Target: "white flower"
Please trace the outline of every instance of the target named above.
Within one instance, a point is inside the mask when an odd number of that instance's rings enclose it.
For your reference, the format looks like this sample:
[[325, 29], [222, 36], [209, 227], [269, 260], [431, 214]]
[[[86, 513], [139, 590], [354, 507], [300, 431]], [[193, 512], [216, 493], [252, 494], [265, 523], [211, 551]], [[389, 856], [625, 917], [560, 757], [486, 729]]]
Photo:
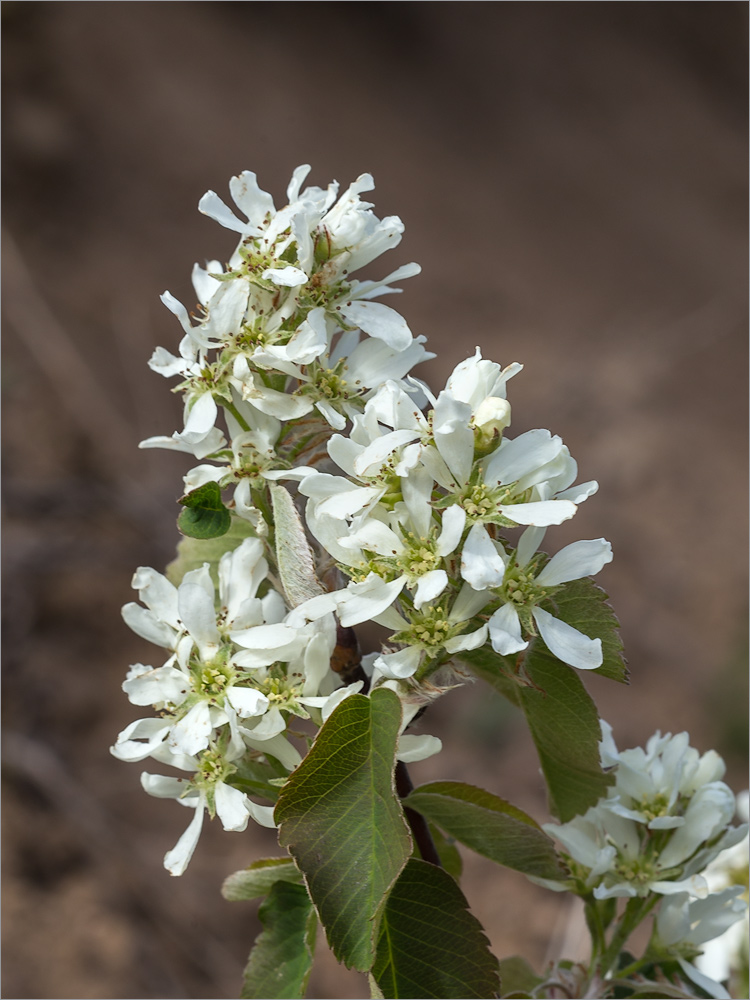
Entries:
[[[748, 863], [750, 859], [750, 845], [746, 835], [732, 846], [718, 854], [709, 864], [704, 874], [712, 893], [722, 896], [724, 892], [732, 891], [743, 895], [742, 903], [744, 910], [740, 919], [725, 931], [704, 942], [703, 953], [694, 961], [700, 972], [720, 982], [729, 979], [732, 973], [748, 966], [748, 933], [750, 929], [747, 906], [748, 890]], [[746, 790], [737, 796], [736, 817], [746, 825], [748, 818], [748, 794]], [[732, 902], [733, 912], [739, 912], [740, 899]]]
[[[742, 925], [747, 923], [747, 902], [740, 897], [746, 889], [736, 885], [694, 901], [688, 894], [676, 894], [661, 901], [656, 920], [656, 926], [660, 942], [674, 954], [685, 975], [709, 995], [720, 1000], [730, 1000], [730, 995], [721, 985], [721, 981], [729, 979], [732, 969], [731, 957], [736, 961], [743, 944], [746, 948], [747, 935]], [[730, 939], [734, 946], [732, 955], [727, 949]], [[696, 958], [695, 953], [702, 946], [708, 946]]]
[[708, 895], [708, 883], [701, 873], [719, 853], [746, 836], [747, 827], [728, 827], [734, 810], [734, 796], [724, 783], [714, 779], [724, 771], [723, 761], [712, 751], [700, 757], [685, 732], [676, 736], [655, 734], [644, 749], [636, 748], [618, 753], [609, 726], [603, 722], [602, 759], [606, 767], [614, 769], [615, 783], [593, 808], [563, 825], [548, 824], [543, 828], [562, 843], [572, 859], [588, 871], [581, 876], [596, 898], [644, 896], [651, 892], [667, 895], [682, 893], [704, 898]]
[[[214, 609], [214, 588], [206, 565], [185, 575], [178, 589], [153, 569], [139, 568], [133, 582], [147, 608], [131, 603], [122, 610], [126, 621], [139, 634], [174, 652], [164, 666], [154, 670], [137, 663], [131, 670], [124, 685], [132, 703], [160, 708], [164, 717], [132, 724], [120, 736], [112, 751], [115, 756], [130, 760], [150, 756], [165, 741], [173, 754], [191, 756], [206, 750], [224, 726], [231, 732], [227, 759], [239, 758], [247, 747], [274, 740], [275, 756], [294, 767], [300, 758], [281, 735], [286, 726], [279, 707], [302, 714], [296, 694], [314, 694], [325, 676], [335, 639], [330, 619], [297, 629], [283, 623], [286, 610], [282, 597], [272, 589], [261, 599], [255, 595], [268, 570], [260, 539], [249, 538], [221, 558], [219, 571], [221, 609]], [[288, 664], [286, 681], [267, 682], [267, 667], [280, 661]], [[277, 707], [269, 711], [271, 689]]]
[[174, 847], [164, 857], [164, 867], [174, 876], [182, 875], [190, 862], [198, 842], [202, 828], [205, 810], [210, 807], [209, 794], [212, 800], [213, 808], [227, 831], [245, 831], [250, 817], [263, 826], [274, 828], [273, 807], [259, 806], [237, 789], [221, 780], [214, 781], [206, 787], [197, 786], [182, 779], [142, 772], [141, 778], [142, 787], [150, 795], [161, 798], [173, 798], [182, 805], [195, 810], [194, 816]]
[[[534, 549], [543, 532], [533, 528], [522, 535], [514, 560], [508, 561], [502, 571], [499, 565], [495, 574], [479, 575], [479, 555], [462, 573], [473, 585], [492, 586], [503, 602], [489, 620], [490, 639], [496, 652], [506, 656], [526, 648], [529, 642], [523, 638], [523, 629], [532, 634], [534, 625], [551, 652], [560, 660], [579, 669], [595, 669], [602, 664], [601, 639], [592, 639], [538, 606], [558, 585], [598, 573], [613, 557], [610, 543], [603, 539], [585, 540], [572, 543], [561, 550], [540, 570], [532, 559]], [[475, 576], [467, 575], [468, 569], [472, 569]], [[472, 530], [484, 528], [477, 523]], [[494, 546], [501, 561], [499, 549]]]

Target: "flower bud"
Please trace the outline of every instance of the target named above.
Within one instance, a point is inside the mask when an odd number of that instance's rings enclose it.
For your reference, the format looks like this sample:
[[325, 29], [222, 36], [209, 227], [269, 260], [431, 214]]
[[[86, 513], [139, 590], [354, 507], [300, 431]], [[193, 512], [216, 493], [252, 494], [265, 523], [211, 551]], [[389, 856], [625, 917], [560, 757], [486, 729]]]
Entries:
[[496, 447], [504, 429], [511, 424], [511, 406], [507, 399], [491, 396], [483, 400], [477, 408], [473, 418], [475, 437], [475, 450], [481, 454], [486, 454]]

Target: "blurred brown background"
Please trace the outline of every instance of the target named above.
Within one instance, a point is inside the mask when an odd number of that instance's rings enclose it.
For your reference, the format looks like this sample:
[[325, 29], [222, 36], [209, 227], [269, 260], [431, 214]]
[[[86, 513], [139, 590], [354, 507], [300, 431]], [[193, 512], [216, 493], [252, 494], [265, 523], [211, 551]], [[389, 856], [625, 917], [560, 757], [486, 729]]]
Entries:
[[[107, 754], [117, 732], [140, 713], [119, 690], [128, 665], [154, 652], [120, 623], [136, 565], [164, 566], [173, 553], [177, 496], [190, 458], [135, 448], [141, 438], [180, 427], [179, 402], [145, 364], [155, 344], [175, 350], [181, 330], [157, 297], [166, 288], [190, 304], [192, 263], [229, 254], [235, 238], [195, 211], [208, 187], [226, 196], [228, 177], [249, 167], [280, 202], [293, 167], [310, 161], [313, 184], [375, 174], [377, 215], [400, 214], [408, 228], [401, 246], [366, 275], [375, 277], [410, 259], [424, 265], [398, 303], [415, 333], [425, 333], [440, 357], [420, 373], [436, 386], [478, 344], [493, 360], [527, 365], [511, 386], [515, 433], [540, 425], [562, 435], [579, 463], [581, 479], [598, 478], [601, 491], [547, 541], [555, 549], [576, 538], [607, 536], [616, 556], [600, 577], [619, 615], [633, 678], [628, 689], [594, 678], [590, 686], [621, 747], [643, 742], [655, 728], [691, 731], [695, 745], [724, 753], [735, 790], [746, 786], [746, 326], [747, 214], [746, 3], [27, 3], [2, 4], [4, 105], [5, 749], [3, 996], [21, 998], [230, 997], [238, 994], [242, 965], [258, 927], [253, 904], [225, 904], [218, 892], [224, 875], [276, 849], [271, 833], [254, 829], [240, 835], [207, 828], [186, 876], [170, 880], [160, 861], [186, 824], [185, 811], [142, 794], [138, 772]], [[446, 742], [441, 756], [412, 768], [414, 779], [457, 778], [482, 784], [546, 821], [544, 791], [527, 735], [509, 710], [477, 684], [445, 698], [421, 724]], [[520, 950], [539, 967], [560, 945], [569, 914], [560, 899], [478, 860], [468, 862], [464, 888], [500, 957]], [[339, 972], [323, 952], [309, 992], [316, 997], [368, 996], [362, 977]]]

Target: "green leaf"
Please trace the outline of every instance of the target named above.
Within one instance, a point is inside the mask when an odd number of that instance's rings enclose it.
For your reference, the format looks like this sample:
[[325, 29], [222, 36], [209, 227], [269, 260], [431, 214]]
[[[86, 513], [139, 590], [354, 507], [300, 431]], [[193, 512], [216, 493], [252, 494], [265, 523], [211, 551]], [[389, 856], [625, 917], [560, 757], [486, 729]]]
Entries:
[[289, 857], [279, 858], [261, 859], [251, 864], [248, 868], [240, 870], [230, 875], [224, 880], [221, 890], [223, 897], [229, 901], [246, 901], [266, 895], [277, 880], [301, 885], [302, 875]]
[[502, 865], [539, 878], [556, 879], [564, 878], [567, 873], [560, 865], [552, 841], [531, 817], [504, 800], [478, 787], [458, 782], [445, 781], [426, 784], [418, 787], [404, 801], [404, 805], [417, 811], [468, 847], [480, 854]]
[[275, 782], [282, 778], [285, 782], [289, 772], [269, 754], [264, 760], [252, 759], [239, 759], [235, 765], [237, 769], [228, 779], [228, 783], [249, 795], [256, 795], [267, 799], [274, 803], [278, 800], [279, 788]]
[[442, 867], [459, 883], [463, 869], [463, 864], [461, 856], [455, 844], [455, 839], [451, 837], [446, 837], [438, 827], [428, 822], [428, 828], [439, 857]]
[[459, 657], [462, 662], [466, 663], [475, 675], [484, 680], [516, 706], [520, 706], [519, 693], [519, 682], [515, 678], [515, 658], [505, 657], [495, 652], [488, 644], [476, 650], [460, 652]]
[[185, 537], [180, 540], [177, 546], [177, 556], [166, 568], [166, 576], [173, 585], [179, 586], [186, 572], [200, 567], [205, 563], [209, 564], [212, 579], [218, 592], [218, 563], [224, 553], [235, 549], [245, 538], [255, 536], [255, 531], [250, 523], [236, 516], [232, 521], [229, 531], [218, 539], [201, 539]]
[[550, 600], [555, 616], [592, 638], [602, 639], [603, 664], [593, 672], [623, 683], [628, 683], [628, 672], [623, 655], [623, 645], [618, 632], [619, 622], [607, 600], [608, 596], [590, 577], [567, 582]]
[[497, 995], [500, 986], [497, 958], [490, 952], [487, 939], [479, 921], [469, 913], [467, 901], [453, 878], [441, 869], [420, 860], [411, 859], [390, 892], [382, 917], [376, 957], [372, 972], [385, 998], [491, 998]]
[[290, 494], [283, 486], [273, 483], [270, 487], [272, 503], [277, 561], [278, 568], [283, 590], [289, 605], [295, 607], [309, 599], [325, 592], [316, 575], [313, 556], [302, 522]]
[[250, 1000], [263, 1000], [267, 998], [300, 998], [304, 996], [313, 958], [317, 921], [312, 904], [305, 887], [278, 880], [272, 887], [266, 900], [261, 904], [258, 914], [264, 929], [257, 938], [245, 970], [241, 997]]
[[543, 982], [543, 978], [536, 974], [526, 960], [519, 956], [513, 956], [500, 960], [500, 975], [502, 986], [502, 998], [521, 997], [528, 997], [532, 995], [534, 988]]
[[310, 751], [282, 789], [274, 815], [280, 825], [279, 842], [290, 850], [304, 876], [335, 956], [347, 965], [366, 972], [372, 966], [377, 920], [388, 892], [411, 853], [411, 839], [394, 786], [395, 751], [401, 720], [401, 707], [397, 695], [385, 688], [375, 690], [370, 697], [351, 695], [336, 708], [319, 733]]
[[601, 771], [598, 745], [601, 739], [601, 729], [595, 704], [586, 691], [577, 671], [556, 659], [541, 642], [534, 640], [527, 653], [523, 669], [534, 686], [519, 688], [520, 702], [537, 749], [549, 792], [551, 808], [563, 823], [584, 812], [605, 794], [615, 778]]
[[178, 502], [186, 508], [179, 516], [177, 526], [183, 534], [193, 538], [204, 539], [216, 538], [226, 534], [231, 524], [231, 511], [222, 503], [220, 486], [215, 482], [208, 482], [180, 498]]

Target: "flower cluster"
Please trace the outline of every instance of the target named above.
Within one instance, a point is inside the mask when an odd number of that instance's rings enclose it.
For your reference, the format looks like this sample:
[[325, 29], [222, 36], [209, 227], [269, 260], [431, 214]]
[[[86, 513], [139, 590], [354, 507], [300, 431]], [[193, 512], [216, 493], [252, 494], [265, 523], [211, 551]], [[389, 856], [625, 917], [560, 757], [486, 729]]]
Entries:
[[[308, 498], [306, 517], [310, 531], [351, 580], [345, 589], [297, 610], [312, 616], [335, 608], [344, 624], [353, 625], [372, 619], [393, 630], [393, 651], [384, 653], [374, 664], [380, 676], [393, 679], [423, 676], [444, 659], [490, 642], [495, 651], [506, 655], [524, 650], [537, 634], [561, 661], [582, 669], [595, 669], [602, 664], [601, 640], [588, 637], [543, 607], [561, 585], [596, 573], [613, 558], [610, 544], [602, 538], [571, 543], [549, 560], [537, 550], [548, 527], [573, 517], [579, 504], [598, 489], [595, 481], [573, 486], [578, 467], [560, 438], [543, 429], [531, 430], [511, 440], [504, 432], [511, 418], [505, 383], [522, 368], [516, 363], [505, 368], [482, 358], [478, 348], [474, 356], [459, 364], [436, 399], [423, 385], [431, 405], [424, 414], [407, 389], [389, 380], [368, 400], [348, 436], [333, 434], [327, 452], [342, 473], [309, 472], [300, 482], [299, 491]], [[525, 527], [515, 547], [503, 539], [501, 530]]]
[[140, 761], [149, 758], [193, 774], [189, 780], [144, 774], [141, 779], [147, 793], [173, 798], [196, 808], [196, 816], [186, 835], [164, 861], [171, 873], [180, 875], [190, 859], [199, 835], [204, 809], [220, 817], [225, 829], [243, 830], [251, 817], [263, 825], [274, 826], [271, 807], [256, 805], [240, 787], [249, 761], [272, 758], [285, 774], [299, 763], [301, 755], [285, 734], [289, 715], [308, 718], [311, 711], [324, 709], [340, 682], [329, 666], [336, 631], [330, 616], [299, 629], [286, 624], [287, 610], [282, 596], [270, 586], [262, 541], [249, 537], [220, 559], [218, 605], [208, 565], [186, 573], [178, 587], [151, 568], [139, 568], [132, 579], [143, 605], [131, 602], [122, 609], [125, 622], [139, 635], [169, 651], [168, 660], [159, 668], [135, 663], [122, 686], [133, 705], [153, 707], [160, 715], [134, 721], [119, 736], [111, 752], [124, 761]]
[[571, 887], [583, 897], [592, 894], [595, 899], [644, 897], [652, 893], [667, 895], [686, 893], [691, 897], [705, 898], [710, 890], [702, 872], [720, 853], [745, 838], [748, 825], [730, 827], [735, 810], [735, 795], [721, 779], [725, 772], [724, 762], [714, 750], [701, 755], [689, 743], [689, 734], [654, 734], [645, 747], [618, 752], [608, 723], [602, 722], [603, 737], [601, 752], [603, 767], [614, 770], [614, 782], [604, 797], [585, 813], [562, 825], [546, 824], [543, 828], [564, 846], [571, 873]]
[[[346, 693], [386, 683], [402, 697], [405, 726], [423, 703], [444, 689], [425, 681], [454, 658], [486, 645], [504, 656], [522, 651], [538, 635], [558, 659], [582, 670], [602, 665], [602, 640], [584, 634], [556, 614], [555, 594], [569, 582], [597, 573], [613, 556], [604, 538], [572, 543], [550, 558], [538, 550], [548, 528], [568, 520], [598, 487], [594, 481], [576, 486], [577, 466], [560, 437], [540, 428], [509, 438], [508, 382], [523, 368], [483, 359], [479, 350], [457, 366], [438, 395], [409, 374], [417, 363], [432, 357], [396, 310], [376, 299], [399, 291], [395, 284], [419, 272], [418, 264], [402, 265], [378, 281], [353, 276], [399, 242], [404, 228], [398, 217], [378, 218], [362, 196], [374, 186], [364, 173], [339, 196], [338, 186], [304, 187], [309, 167], [299, 167], [287, 188], [288, 203], [279, 210], [249, 170], [230, 180], [233, 210], [211, 191], [200, 200], [201, 211], [240, 237], [226, 265], [214, 260], [192, 270], [198, 304], [193, 314], [167, 291], [161, 298], [183, 327], [178, 355], [157, 347], [149, 363], [155, 373], [180, 379], [185, 425], [170, 436], [151, 437], [140, 445], [185, 451], [200, 462], [184, 476], [185, 502], [213, 484], [235, 528], [218, 565], [201, 565], [173, 583], [152, 569], [140, 568], [132, 581], [144, 605], [126, 605], [124, 619], [140, 635], [169, 651], [163, 666], [133, 665], [123, 687], [133, 704], [154, 708], [159, 717], [139, 719], [121, 733], [112, 753], [124, 760], [152, 759], [192, 773], [190, 780], [144, 774], [145, 790], [195, 808], [195, 820], [166, 863], [172, 873], [182, 872], [196, 843], [204, 811], [218, 815], [226, 829], [242, 829], [250, 817], [272, 826], [272, 808], [251, 801], [249, 791], [266, 798], [301, 758], [286, 729], [290, 718], [310, 716], [318, 725]], [[304, 503], [305, 528], [318, 548], [300, 559], [307, 577], [299, 588], [284, 580], [284, 530], [275, 520], [273, 496], [281, 479], [297, 490]], [[390, 629], [382, 651], [365, 657], [358, 677], [344, 678], [329, 667], [336, 640], [336, 616], [342, 629], [372, 620]], [[434, 737], [403, 735], [400, 754], [416, 760], [440, 749]], [[258, 782], [259, 766], [278, 768]], [[521, 528], [514, 544], [506, 535]]]

